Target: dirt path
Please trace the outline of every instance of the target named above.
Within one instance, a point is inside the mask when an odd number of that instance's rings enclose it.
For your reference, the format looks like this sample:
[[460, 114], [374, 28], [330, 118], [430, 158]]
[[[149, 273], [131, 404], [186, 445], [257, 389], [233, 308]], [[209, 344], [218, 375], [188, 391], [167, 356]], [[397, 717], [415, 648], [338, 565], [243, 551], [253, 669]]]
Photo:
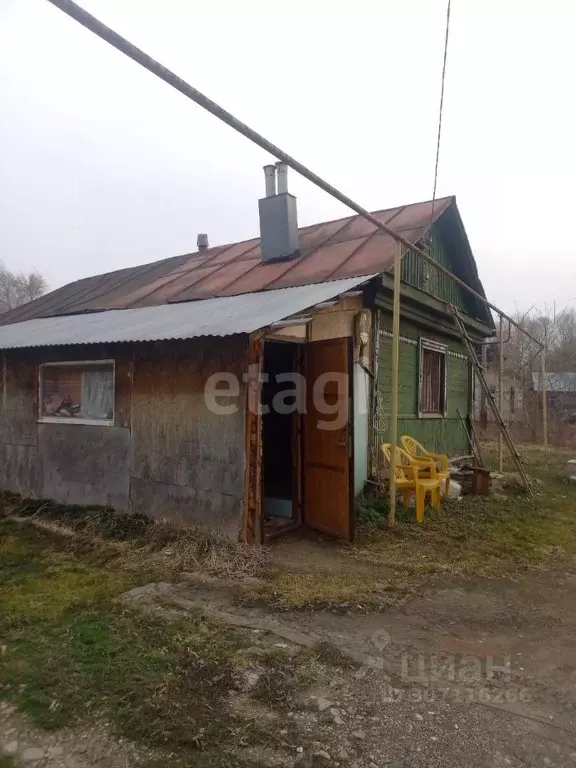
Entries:
[[13, 706], [5, 702], [0, 702], [0, 754], [14, 761], [15, 765], [31, 765], [35, 768], [127, 768], [127, 766], [142, 766], [153, 761], [155, 754], [122, 738], [118, 739], [109, 734], [105, 724], [94, 724], [88, 728], [63, 729], [54, 733], [35, 728], [28, 719], [17, 712]]
[[[429, 585], [420, 597], [386, 613], [343, 613], [329, 611], [272, 613], [266, 605], [246, 605], [246, 594], [256, 586], [192, 577], [175, 585], [163, 585], [153, 596], [157, 602], [186, 610], [200, 610], [229, 623], [273, 633], [287, 642], [308, 646], [325, 640], [347, 652], [361, 665], [354, 672], [343, 668], [286, 717], [295, 718], [318, 753], [310, 764], [352, 765], [356, 768], [379, 768], [386, 765], [497, 768], [501, 766], [576, 766], [576, 599], [576, 577], [552, 572], [533, 572], [515, 580], [441, 580]], [[144, 590], [133, 596], [137, 601], [151, 596]]]
[[288, 536], [275, 540], [271, 548], [271, 568], [284, 568], [290, 571], [298, 571], [311, 572], [315, 571], [334, 572], [341, 570], [351, 573], [370, 575], [382, 577], [392, 573], [391, 569], [348, 557], [342, 547], [348, 546], [317, 532], [302, 528]]

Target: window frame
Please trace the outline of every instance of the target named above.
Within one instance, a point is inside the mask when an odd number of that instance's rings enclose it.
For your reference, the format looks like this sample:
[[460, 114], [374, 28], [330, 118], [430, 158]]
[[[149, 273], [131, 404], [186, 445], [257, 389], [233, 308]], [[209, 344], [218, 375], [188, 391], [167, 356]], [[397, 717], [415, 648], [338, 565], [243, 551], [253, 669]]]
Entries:
[[[38, 423], [67, 424], [72, 424], [109, 427], [115, 425], [116, 409], [116, 382], [115, 359], [99, 359], [67, 361], [52, 361], [39, 364], [38, 373]], [[91, 419], [79, 417], [51, 416], [47, 416], [43, 415], [43, 371], [48, 368], [65, 367], [92, 366], [96, 367], [105, 365], [112, 367], [112, 394], [113, 414], [112, 419]]]
[[[427, 419], [437, 419], [446, 418], [447, 414], [447, 382], [448, 368], [447, 364], [448, 356], [448, 346], [427, 338], [420, 337], [419, 342], [419, 369], [418, 392], [418, 418]], [[442, 354], [444, 363], [443, 372], [443, 391], [441, 392], [442, 402], [442, 411], [436, 412], [425, 412], [422, 408], [422, 392], [424, 368], [424, 351], [429, 351]]]

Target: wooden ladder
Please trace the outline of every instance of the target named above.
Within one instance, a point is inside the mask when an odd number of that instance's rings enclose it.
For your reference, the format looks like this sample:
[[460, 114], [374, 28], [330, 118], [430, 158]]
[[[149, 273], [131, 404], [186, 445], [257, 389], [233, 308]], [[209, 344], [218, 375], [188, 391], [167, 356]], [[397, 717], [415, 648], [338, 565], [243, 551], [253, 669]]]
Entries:
[[468, 356], [471, 362], [482, 387], [486, 395], [487, 402], [494, 416], [495, 421], [499, 428], [503, 438], [514, 461], [527, 491], [530, 496], [534, 497], [534, 492], [520, 456], [515, 447], [507, 427], [503, 419], [493, 394], [489, 386], [485, 376], [484, 370], [478, 358], [472, 341], [469, 336], [465, 325], [459, 310], [455, 305], [450, 304], [449, 307], [454, 320], [466, 348]]

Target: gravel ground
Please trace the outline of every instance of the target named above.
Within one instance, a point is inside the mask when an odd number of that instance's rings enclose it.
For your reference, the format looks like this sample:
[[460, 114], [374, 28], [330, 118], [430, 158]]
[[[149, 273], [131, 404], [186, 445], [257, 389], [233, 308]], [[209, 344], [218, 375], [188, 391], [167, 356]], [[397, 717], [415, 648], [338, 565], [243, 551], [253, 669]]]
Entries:
[[[324, 611], [274, 614], [266, 607], [248, 608], [227, 597], [227, 583], [212, 579], [133, 591], [132, 600], [151, 599], [159, 612], [165, 610], [173, 589], [180, 610], [197, 610], [208, 604], [254, 637], [244, 671], [245, 685], [230, 691], [230, 711], [234, 716], [266, 724], [272, 738], [258, 748], [238, 746], [239, 765], [284, 768], [327, 766], [350, 768], [477, 768], [576, 767], [576, 623], [575, 578], [567, 573], [535, 572], [513, 580], [440, 580], [412, 602], [383, 614]], [[158, 756], [112, 734], [105, 723], [54, 732], [41, 732], [5, 703], [0, 705], [0, 753], [15, 759], [17, 765], [31, 764], [43, 768], [85, 768], [172, 764], [169, 756]], [[337, 654], [316, 664], [314, 682], [292, 696], [264, 699], [252, 696], [265, 672], [258, 662], [259, 654], [271, 647], [296, 660], [301, 648], [320, 638], [354, 657], [356, 664], [345, 664]]]
[[[250, 718], [269, 720], [271, 731], [284, 736], [285, 747], [251, 752], [260, 765], [291, 766], [339, 765], [354, 768], [425, 768], [485, 768], [576, 765], [576, 649], [573, 639], [576, 633], [575, 579], [572, 575], [536, 572], [513, 580], [442, 580], [429, 587], [418, 599], [387, 613], [358, 613], [334, 611], [271, 614], [269, 609], [235, 604], [234, 596], [220, 580], [187, 581], [172, 588], [180, 608], [219, 610], [222, 618], [254, 624], [255, 645], [265, 642], [265, 629], [281, 632], [286, 653], [294, 653], [298, 642], [309, 647], [311, 639], [328, 641], [356, 659], [357, 667], [324, 665], [322, 681], [288, 706], [255, 709], [253, 702], [239, 697], [232, 708]], [[256, 664], [246, 672], [255, 685], [261, 672]], [[170, 587], [164, 584], [162, 604], [170, 603]]]
[[42, 731], [32, 725], [29, 720], [18, 713], [13, 706], [5, 702], [0, 702], [0, 754], [13, 759], [16, 764], [32, 765], [36, 768], [123, 768], [145, 764], [155, 758], [154, 753], [120, 738], [113, 737], [108, 731], [106, 724], [102, 723], [81, 729], [65, 729], [55, 732]]

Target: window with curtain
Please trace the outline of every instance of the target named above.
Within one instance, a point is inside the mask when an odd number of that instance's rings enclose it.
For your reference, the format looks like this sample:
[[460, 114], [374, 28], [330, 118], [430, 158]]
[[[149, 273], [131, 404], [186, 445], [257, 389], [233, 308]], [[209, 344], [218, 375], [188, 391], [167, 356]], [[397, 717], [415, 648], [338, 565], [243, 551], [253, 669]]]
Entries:
[[420, 375], [419, 410], [422, 415], [445, 415], [446, 407], [446, 349], [431, 342], [422, 341], [420, 348]]
[[114, 424], [114, 361], [91, 361], [78, 363], [48, 363], [40, 366], [40, 418], [44, 421], [69, 421], [79, 423], [91, 423]]

